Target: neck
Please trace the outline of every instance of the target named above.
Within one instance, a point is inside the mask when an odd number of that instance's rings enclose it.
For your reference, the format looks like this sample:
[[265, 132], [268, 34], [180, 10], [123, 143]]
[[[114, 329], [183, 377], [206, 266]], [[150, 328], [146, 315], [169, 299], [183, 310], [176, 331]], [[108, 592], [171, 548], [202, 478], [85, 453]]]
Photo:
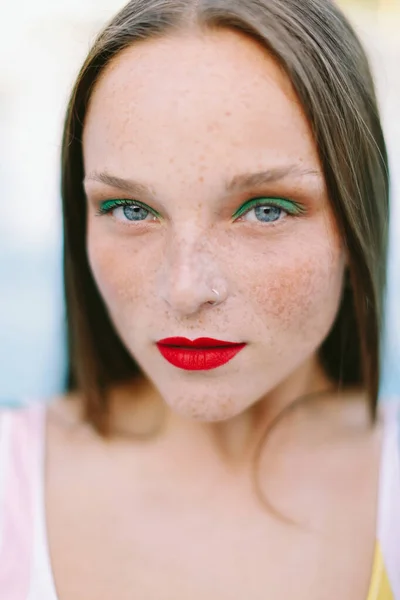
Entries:
[[208, 423], [193, 421], [183, 418], [169, 410], [156, 390], [145, 380], [138, 381], [132, 385], [116, 389], [112, 398], [112, 430], [120, 433], [125, 437], [149, 437], [159, 434], [178, 439], [187, 446], [191, 454], [206, 448], [217, 450], [226, 462], [233, 466], [239, 466], [251, 460], [264, 434], [279, 415], [295, 402], [311, 395], [325, 392], [334, 388], [315, 357], [305, 363], [286, 380], [248, 410], [229, 420], [216, 423]]
[[228, 421], [208, 425], [212, 430], [219, 447], [228, 460], [232, 460], [240, 462], [251, 460], [258, 448], [261, 440], [272, 425], [289, 407], [302, 402], [306, 402], [307, 398], [333, 390], [333, 384], [327, 377], [317, 360], [313, 359], [305, 363], [286, 380], [258, 402], [247, 411]]

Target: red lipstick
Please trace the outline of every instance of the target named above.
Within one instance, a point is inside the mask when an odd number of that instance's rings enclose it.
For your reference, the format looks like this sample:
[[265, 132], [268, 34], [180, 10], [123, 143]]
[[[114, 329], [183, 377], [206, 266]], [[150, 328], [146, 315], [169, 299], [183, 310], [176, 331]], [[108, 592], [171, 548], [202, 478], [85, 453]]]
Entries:
[[192, 341], [186, 338], [180, 337], [164, 338], [157, 342], [157, 347], [164, 358], [171, 364], [176, 367], [189, 371], [208, 370], [217, 368], [227, 363], [235, 357], [246, 345], [245, 343], [235, 343], [209, 338], [199, 338]]

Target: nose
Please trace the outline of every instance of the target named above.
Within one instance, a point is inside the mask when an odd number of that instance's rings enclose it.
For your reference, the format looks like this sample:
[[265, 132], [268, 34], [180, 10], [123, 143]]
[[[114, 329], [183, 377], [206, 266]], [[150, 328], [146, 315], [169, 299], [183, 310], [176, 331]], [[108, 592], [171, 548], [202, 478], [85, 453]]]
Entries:
[[196, 239], [192, 236], [190, 240], [176, 237], [166, 250], [161, 270], [159, 289], [160, 296], [172, 311], [181, 316], [191, 316], [197, 313], [207, 305], [220, 304], [227, 298], [227, 283], [222, 273], [221, 258], [218, 254], [218, 246], [216, 240], [214, 244], [203, 235]]

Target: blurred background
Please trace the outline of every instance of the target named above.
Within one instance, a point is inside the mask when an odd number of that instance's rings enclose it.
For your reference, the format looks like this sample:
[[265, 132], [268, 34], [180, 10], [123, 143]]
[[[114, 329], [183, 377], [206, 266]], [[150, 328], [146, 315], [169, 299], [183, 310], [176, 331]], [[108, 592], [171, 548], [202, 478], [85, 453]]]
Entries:
[[[2, 2], [0, 17], [3, 24], [0, 40], [0, 190], [0, 403], [17, 403], [22, 399], [47, 397], [61, 390], [65, 366], [64, 341], [64, 311], [62, 293], [61, 251], [62, 247], [59, 188], [59, 161], [62, 124], [68, 95], [75, 77], [97, 31], [126, 2], [118, 0], [26, 0], [14, 2]], [[349, 2], [342, 0], [341, 4], [349, 16], [367, 47], [375, 74], [392, 167], [392, 206], [391, 239], [382, 395], [390, 397], [400, 394], [400, 68], [400, 0], [364, 0]]]

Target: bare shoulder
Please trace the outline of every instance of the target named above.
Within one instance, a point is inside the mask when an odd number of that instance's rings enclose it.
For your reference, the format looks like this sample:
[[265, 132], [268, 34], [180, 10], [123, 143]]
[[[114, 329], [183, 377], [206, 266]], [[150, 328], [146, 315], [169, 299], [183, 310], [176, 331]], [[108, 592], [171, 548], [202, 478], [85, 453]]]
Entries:
[[52, 445], [55, 439], [56, 442], [70, 438], [83, 428], [82, 412], [82, 401], [78, 394], [67, 393], [55, 396], [50, 399], [47, 404], [47, 417], [46, 421], [48, 444]]
[[48, 448], [51, 452], [54, 448], [76, 444], [81, 440], [87, 440], [94, 437], [93, 428], [85, 420], [83, 416], [84, 412], [84, 405], [82, 395], [76, 393], [67, 393], [52, 397], [48, 403], [47, 410], [47, 430]]
[[83, 402], [80, 393], [68, 393], [62, 394], [52, 397], [48, 403], [48, 411], [49, 419], [53, 421], [58, 421], [60, 425], [67, 425], [78, 424], [82, 419], [82, 414]]
[[[107, 437], [107, 445], [112, 441], [127, 437], [134, 437], [137, 432], [155, 431], [155, 425], [160, 423], [160, 413], [162, 413], [162, 404], [159, 398], [155, 396], [151, 387], [146, 382], [138, 381], [118, 383], [108, 390], [107, 395], [108, 406], [107, 410], [110, 427], [110, 433]], [[54, 397], [49, 403], [47, 420], [49, 435], [66, 442], [82, 440], [86, 443], [91, 442], [103, 446], [106, 440], [97, 431], [94, 425], [85, 416], [85, 398], [81, 392], [73, 392]]]
[[368, 434], [380, 428], [380, 412], [378, 409], [378, 418], [373, 420], [372, 415], [373, 413], [367, 393], [363, 390], [355, 389], [348, 389], [340, 393], [336, 393], [317, 398], [315, 404], [310, 404], [309, 411], [310, 421], [314, 427], [317, 420], [323, 428], [335, 435], [337, 434], [347, 436]]
[[348, 481], [352, 481], [352, 477], [356, 472], [358, 478], [365, 476], [366, 482], [372, 472], [378, 473], [382, 447], [384, 428], [384, 422], [380, 417], [373, 419], [367, 394], [362, 390], [347, 390], [342, 394], [335, 394], [316, 404], [315, 410], [311, 409], [308, 423], [309, 433], [309, 439], [323, 447], [323, 452], [317, 453], [317, 461], [321, 457], [322, 462], [333, 460], [340, 466], [340, 471], [349, 473]]
[[[136, 417], [143, 412], [143, 406], [149, 405], [160, 404], [160, 400], [155, 396], [154, 391], [146, 381], [141, 379], [114, 384], [107, 392], [108, 412], [112, 421], [112, 425], [117, 425], [116, 429], [118, 429], [118, 421], [128, 422]], [[49, 417], [51, 421], [57, 422], [60, 427], [76, 428], [81, 427], [90, 428], [90, 423], [88, 423], [84, 416], [84, 410], [85, 400], [83, 394], [79, 392], [71, 392], [53, 397], [49, 403]]]

